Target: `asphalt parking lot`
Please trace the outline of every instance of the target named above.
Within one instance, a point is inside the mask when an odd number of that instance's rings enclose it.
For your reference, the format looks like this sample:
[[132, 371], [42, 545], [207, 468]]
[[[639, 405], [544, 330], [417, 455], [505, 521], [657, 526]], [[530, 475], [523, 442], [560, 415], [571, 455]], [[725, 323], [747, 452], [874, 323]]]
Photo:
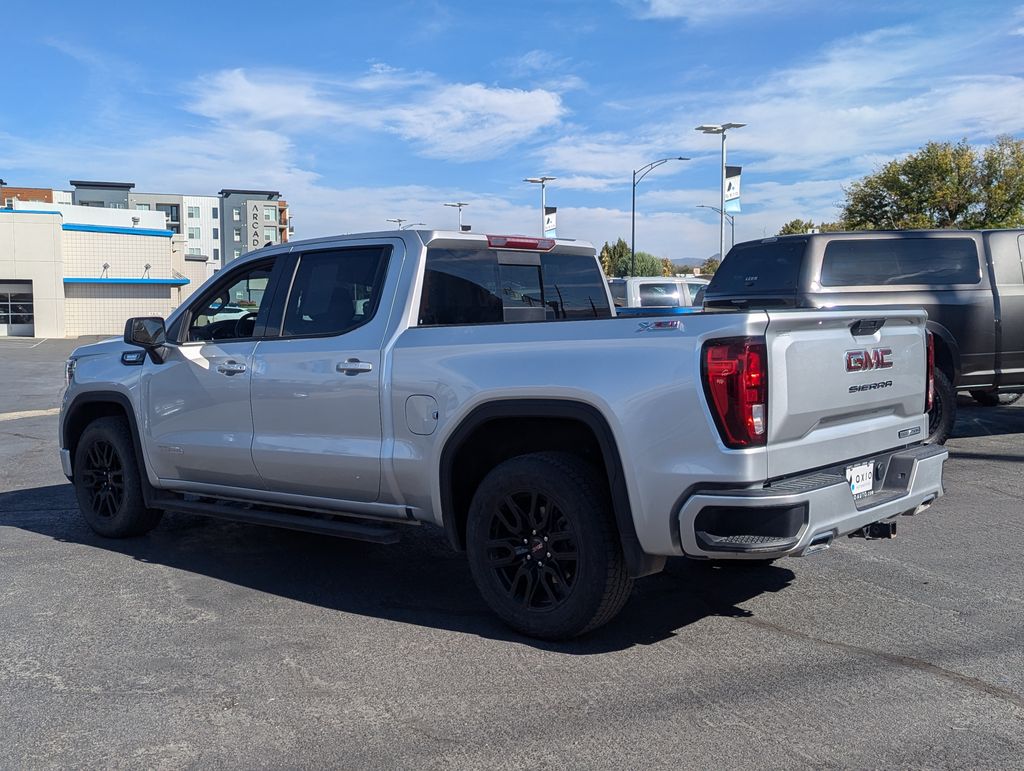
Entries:
[[924, 515], [902, 519], [895, 541], [844, 540], [824, 554], [760, 569], [725, 569], [678, 560], [664, 574], [639, 582], [629, 605], [612, 625], [577, 643], [543, 644], [511, 634], [491, 616], [473, 588], [465, 560], [449, 551], [440, 533], [418, 528], [396, 546], [377, 546], [173, 514], [144, 538], [110, 542], [93, 535], [78, 515], [57, 458], [56, 417], [69, 341], [0, 341], [0, 766], [117, 766], [574, 767], [883, 767], [1021, 767], [1024, 746], [1024, 405], [982, 409], [963, 399], [946, 469], [946, 496]]

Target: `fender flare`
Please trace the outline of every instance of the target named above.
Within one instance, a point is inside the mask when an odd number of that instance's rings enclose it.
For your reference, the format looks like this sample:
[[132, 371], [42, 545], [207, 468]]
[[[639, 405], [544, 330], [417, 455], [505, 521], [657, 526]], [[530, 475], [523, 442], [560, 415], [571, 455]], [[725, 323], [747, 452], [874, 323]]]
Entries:
[[960, 379], [962, 367], [961, 364], [961, 356], [959, 346], [955, 339], [948, 329], [937, 322], [929, 320], [925, 323], [927, 331], [932, 333], [936, 338], [940, 339], [950, 353], [953, 369], [951, 380], [955, 388]]
[[[71, 450], [67, 428], [73, 417], [86, 406], [92, 404], [115, 404], [123, 410], [127, 418], [139, 472], [139, 476], [145, 502], [148, 506], [156, 497], [156, 493], [149, 480], [141, 443], [141, 437], [135, 412], [130, 399], [124, 394], [117, 391], [102, 390], [83, 392], [74, 397], [64, 411], [59, 430], [60, 447]], [[70, 462], [74, 463], [74, 452]]]
[[441, 453], [439, 468], [440, 496], [444, 529], [451, 544], [458, 552], [465, 549], [464, 535], [453, 513], [454, 506], [452, 484], [454, 462], [460, 448], [473, 432], [488, 421], [501, 418], [551, 418], [575, 420], [587, 426], [596, 437], [608, 475], [608, 481], [617, 530], [630, 577], [639, 577], [659, 572], [665, 564], [665, 557], [645, 553], [638, 540], [619, 450], [610, 425], [602, 413], [592, 405], [577, 401], [553, 399], [502, 399], [479, 405], [466, 415], [447, 439]]

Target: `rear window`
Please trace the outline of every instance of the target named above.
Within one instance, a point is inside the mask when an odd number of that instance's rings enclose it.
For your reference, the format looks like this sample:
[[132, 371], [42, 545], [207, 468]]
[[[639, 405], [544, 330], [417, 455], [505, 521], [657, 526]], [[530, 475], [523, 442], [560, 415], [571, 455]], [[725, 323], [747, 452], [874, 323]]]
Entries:
[[595, 260], [591, 257], [559, 253], [501, 252], [485, 249], [428, 249], [418, 325], [460, 325], [507, 322], [573, 320], [611, 317], [604, 278]]
[[610, 292], [616, 307], [623, 307], [627, 305], [626, 290], [626, 283], [623, 281], [610, 281], [609, 284]]
[[710, 296], [729, 295], [794, 294], [798, 287], [801, 267], [807, 244], [807, 239], [784, 239], [776, 241], [741, 244], [732, 248], [714, 275], [706, 291]]
[[973, 240], [966, 238], [886, 238], [829, 241], [825, 249], [820, 282], [824, 286], [894, 285], [921, 285], [976, 284], [980, 282], [980, 270], [976, 246]]
[[640, 283], [639, 288], [640, 307], [676, 307], [680, 306], [679, 297], [680, 288], [677, 283], [666, 282], [662, 283]]

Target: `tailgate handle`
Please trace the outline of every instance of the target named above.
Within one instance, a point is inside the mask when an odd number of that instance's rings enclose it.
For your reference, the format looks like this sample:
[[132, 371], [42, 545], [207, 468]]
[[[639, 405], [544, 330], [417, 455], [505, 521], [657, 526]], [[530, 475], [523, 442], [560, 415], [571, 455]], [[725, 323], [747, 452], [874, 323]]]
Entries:
[[874, 319], [859, 319], [850, 326], [852, 336], [872, 335], [877, 331], [886, 323], [886, 318], [876, 318]]

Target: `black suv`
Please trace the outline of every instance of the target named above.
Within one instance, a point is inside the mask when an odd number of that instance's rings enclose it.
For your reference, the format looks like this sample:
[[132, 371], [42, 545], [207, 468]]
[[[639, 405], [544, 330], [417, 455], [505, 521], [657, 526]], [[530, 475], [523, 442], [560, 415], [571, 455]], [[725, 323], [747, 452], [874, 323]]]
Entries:
[[988, 406], [1015, 401], [1024, 390], [1024, 230], [926, 230], [920, 231], [827, 233], [776, 237], [737, 244], [728, 254], [705, 292], [705, 307], [846, 307], [850, 306], [923, 307], [929, 314], [928, 328], [935, 336], [935, 396], [930, 428], [932, 442], [945, 442], [955, 419], [956, 391], [968, 391], [979, 403]]

